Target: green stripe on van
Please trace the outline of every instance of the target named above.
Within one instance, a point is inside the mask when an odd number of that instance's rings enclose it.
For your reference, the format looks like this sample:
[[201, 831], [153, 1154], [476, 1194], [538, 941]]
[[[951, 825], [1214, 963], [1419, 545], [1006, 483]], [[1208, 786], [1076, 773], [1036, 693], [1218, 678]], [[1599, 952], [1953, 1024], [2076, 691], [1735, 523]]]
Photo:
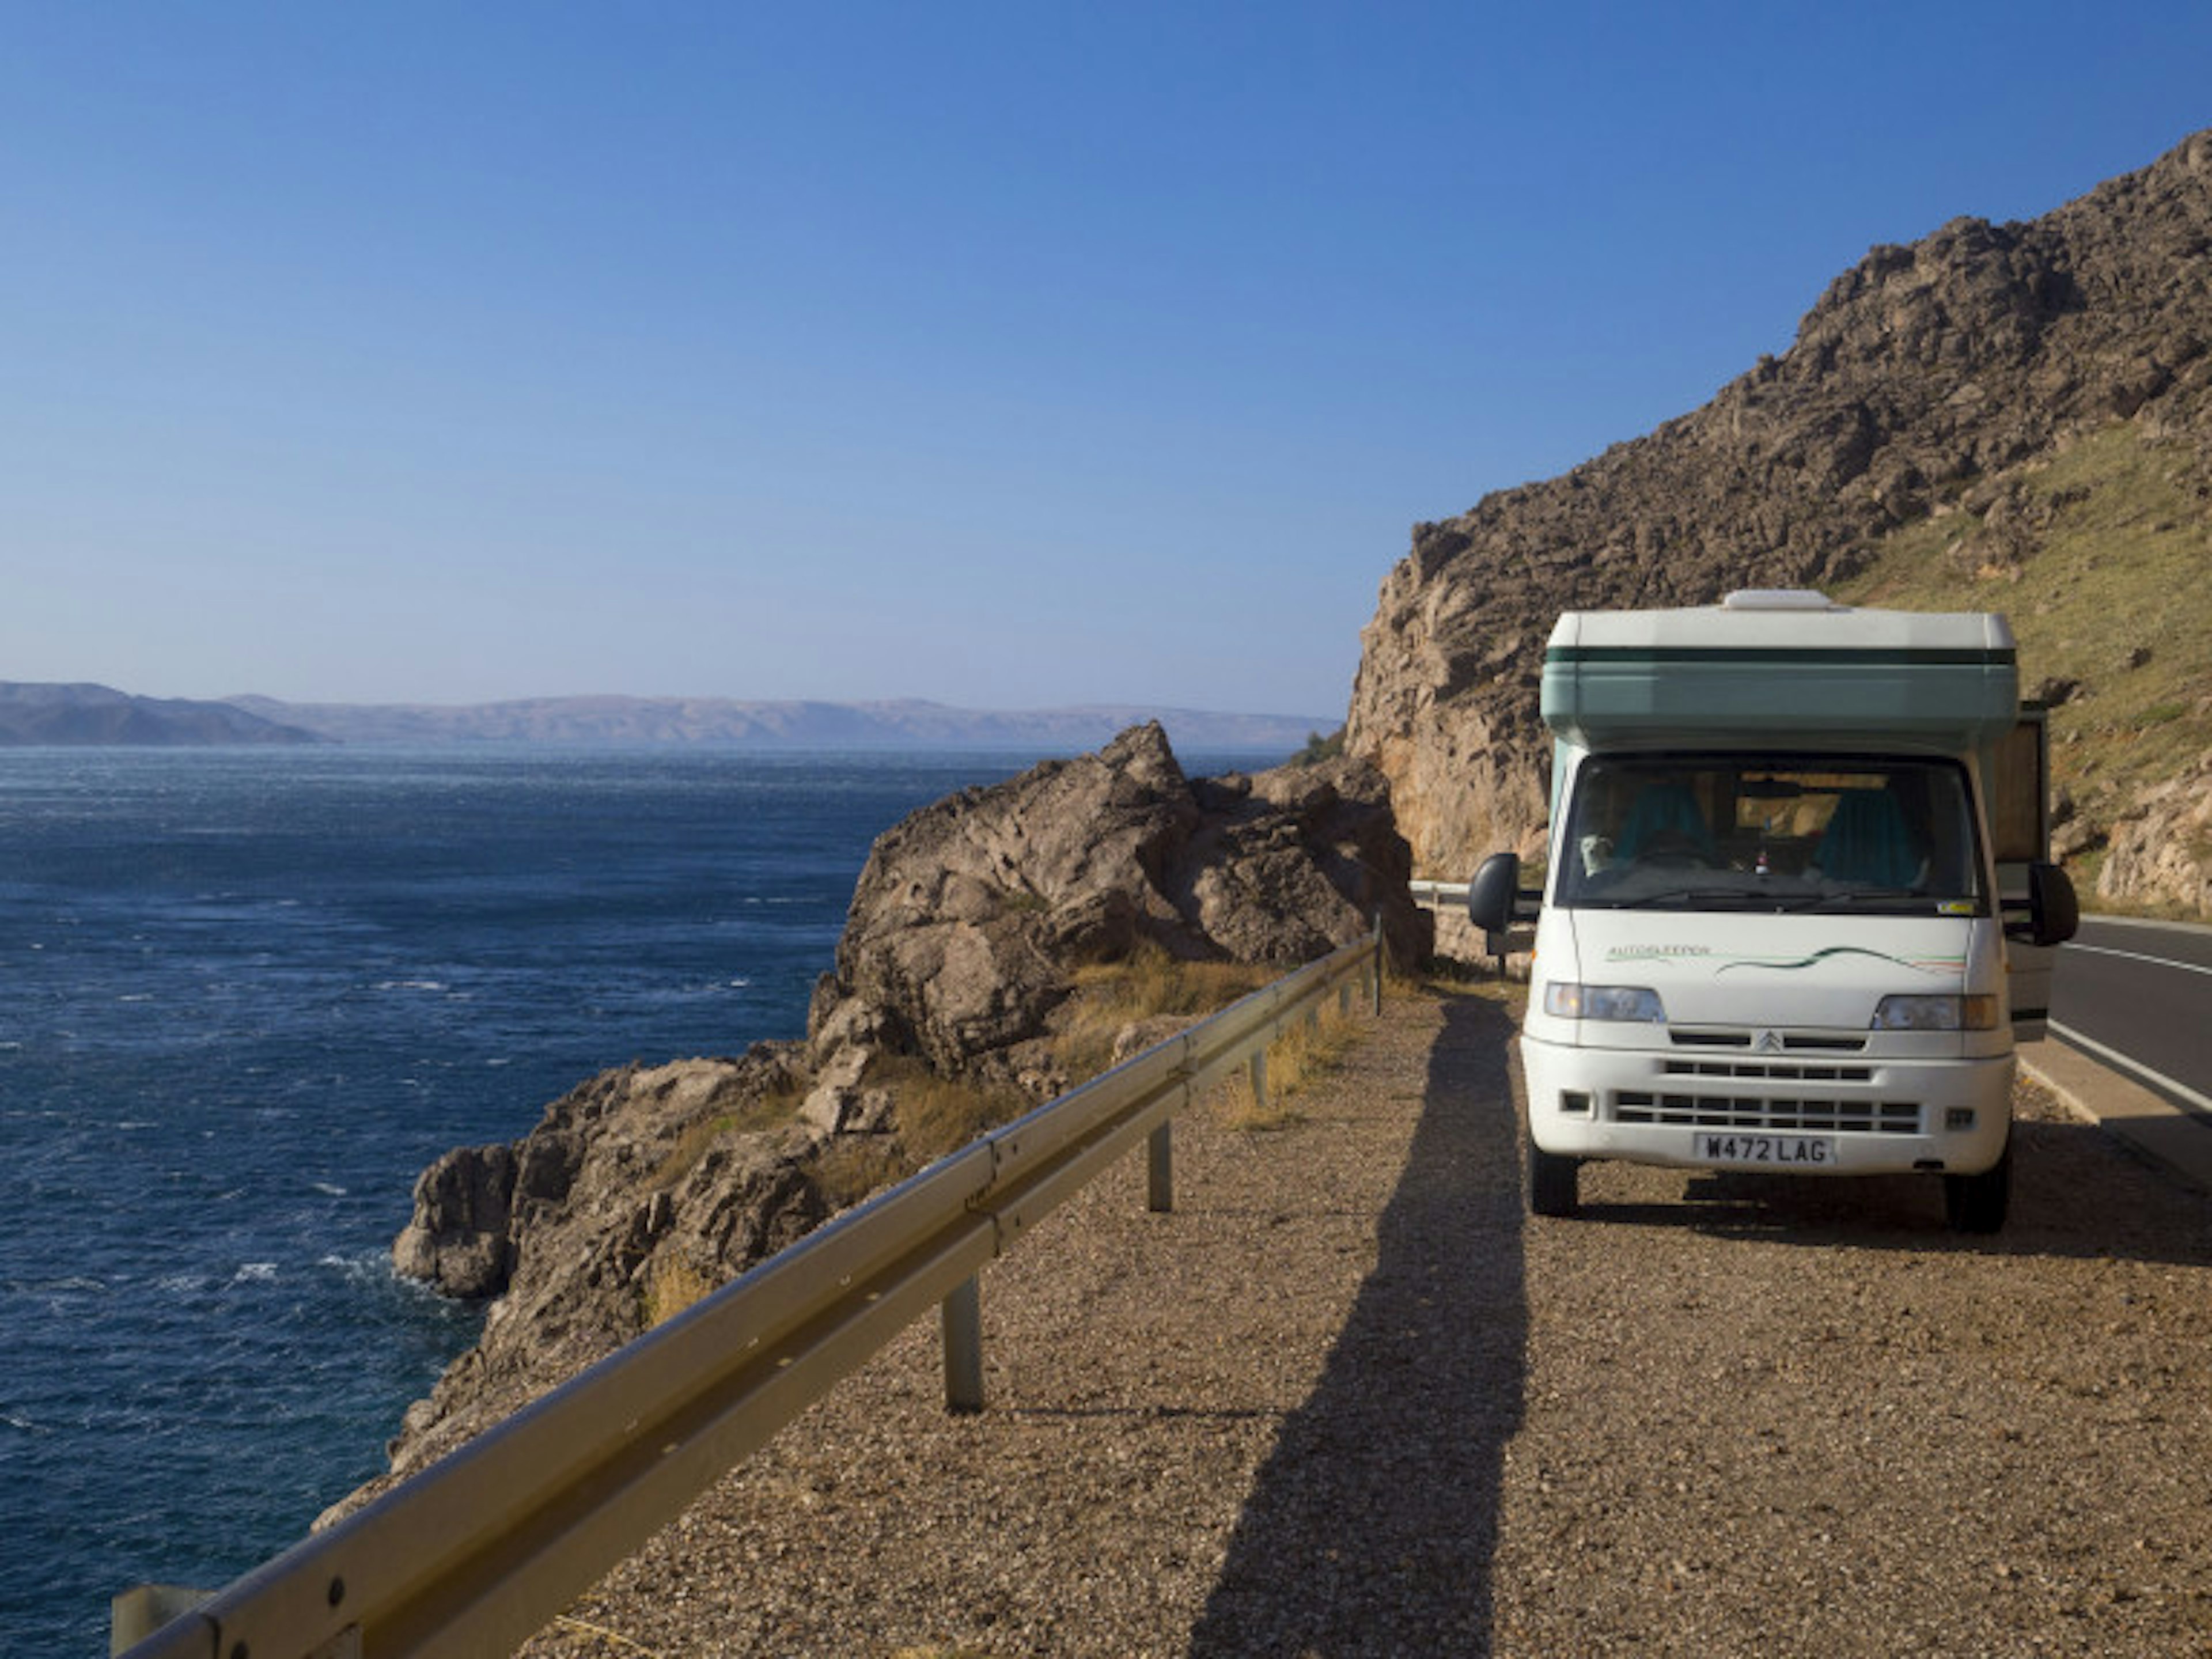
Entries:
[[1814, 646], [1747, 648], [1717, 647], [1665, 647], [1628, 645], [1547, 647], [1545, 660], [1547, 665], [1626, 662], [1671, 663], [1802, 664], [1810, 659], [1823, 664], [1894, 666], [1954, 665], [2016, 667], [2015, 648], [1834, 648]]

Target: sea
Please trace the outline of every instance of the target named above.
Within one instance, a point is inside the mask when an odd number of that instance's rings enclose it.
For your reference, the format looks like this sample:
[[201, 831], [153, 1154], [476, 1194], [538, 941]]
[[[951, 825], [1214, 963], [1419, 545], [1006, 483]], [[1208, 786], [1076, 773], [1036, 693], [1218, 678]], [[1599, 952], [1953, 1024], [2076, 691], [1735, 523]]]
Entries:
[[[441, 749], [0, 750], [0, 1642], [35, 1659], [105, 1653], [111, 1595], [141, 1582], [220, 1587], [299, 1539], [322, 1510], [380, 1470], [403, 1412], [474, 1339], [481, 1313], [394, 1277], [387, 1255], [420, 1170], [447, 1147], [515, 1139], [569, 1087], [612, 1066], [741, 1052], [754, 1041], [802, 1036], [811, 988], [830, 966], [856, 880], [873, 839], [916, 807], [1031, 765], [1037, 755], [554, 750], [520, 746]], [[1194, 774], [1274, 757], [1186, 757]]]

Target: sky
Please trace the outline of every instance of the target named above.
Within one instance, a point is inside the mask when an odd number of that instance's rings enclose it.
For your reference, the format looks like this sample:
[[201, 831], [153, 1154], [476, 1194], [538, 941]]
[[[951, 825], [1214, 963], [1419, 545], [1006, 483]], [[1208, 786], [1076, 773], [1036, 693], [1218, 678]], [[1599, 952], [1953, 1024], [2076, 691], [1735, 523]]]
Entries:
[[985, 709], [1128, 703], [1341, 720], [1376, 591], [1419, 521], [1447, 518], [1698, 406], [1794, 331], [1831, 279], [1879, 243], [1913, 241], [1953, 217], [2033, 218], [2212, 124], [2212, 5], [2004, 3], [1680, 4], [989, 3], [0, 3], [0, 681], [94, 681], [151, 696], [454, 703], [567, 694], [933, 701]]

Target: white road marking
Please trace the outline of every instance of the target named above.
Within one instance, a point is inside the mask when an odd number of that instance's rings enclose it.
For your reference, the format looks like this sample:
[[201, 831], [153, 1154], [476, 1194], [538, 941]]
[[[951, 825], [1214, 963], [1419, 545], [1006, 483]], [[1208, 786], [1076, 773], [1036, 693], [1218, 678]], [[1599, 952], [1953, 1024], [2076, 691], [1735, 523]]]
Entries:
[[2212, 966], [2185, 962], [2145, 953], [2069, 942], [2064, 948], [2069, 951], [2133, 960], [2212, 976]]
[[2048, 1021], [2047, 1030], [2072, 1046], [2108, 1061], [2126, 1073], [2169, 1091], [2203, 1112], [2212, 1115], [2212, 1098], [2089, 1037], [2056, 1020]]

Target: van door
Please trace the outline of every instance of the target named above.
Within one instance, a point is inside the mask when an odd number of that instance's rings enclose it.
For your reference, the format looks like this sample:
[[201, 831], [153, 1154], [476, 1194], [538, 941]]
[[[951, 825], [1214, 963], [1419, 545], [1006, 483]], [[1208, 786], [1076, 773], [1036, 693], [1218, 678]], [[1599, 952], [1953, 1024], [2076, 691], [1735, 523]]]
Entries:
[[[2047, 709], [2026, 704], [2014, 728], [1998, 745], [1990, 811], [2001, 902], [2006, 911], [2018, 913], [2027, 907], [2029, 864], [2049, 860], [2050, 803]], [[2045, 1036], [2057, 946], [2039, 946], [2008, 937], [2005, 942], [2015, 1038], [2025, 1042]]]

